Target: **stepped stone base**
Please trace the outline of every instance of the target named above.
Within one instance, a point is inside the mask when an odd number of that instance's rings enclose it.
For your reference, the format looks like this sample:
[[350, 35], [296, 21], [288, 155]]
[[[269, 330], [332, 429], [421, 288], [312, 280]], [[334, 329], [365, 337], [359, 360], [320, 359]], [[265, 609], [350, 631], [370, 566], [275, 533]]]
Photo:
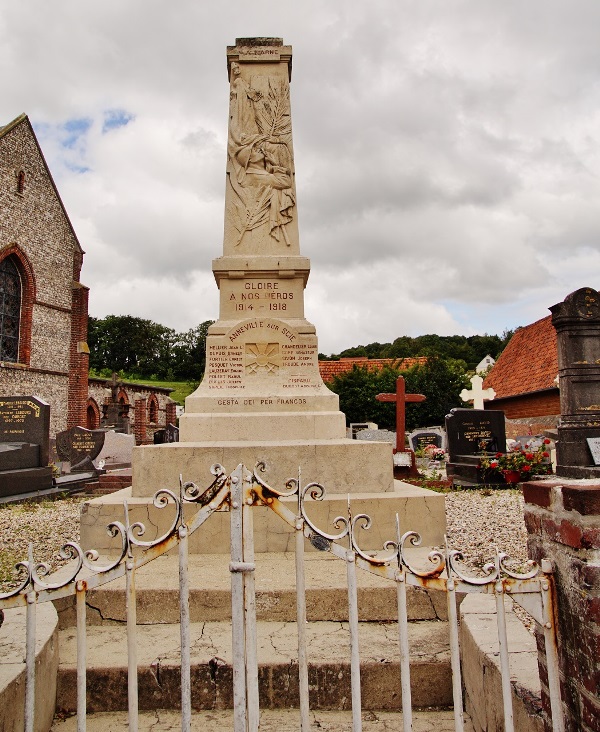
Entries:
[[[231, 619], [231, 575], [229, 570], [230, 554], [213, 554], [209, 555], [191, 555], [188, 563], [191, 622], [206, 622]], [[346, 621], [348, 613], [346, 564], [328, 553], [313, 552], [305, 556], [304, 569], [305, 573], [307, 617], [309, 621]], [[141, 625], [179, 622], [178, 556], [164, 555], [136, 570], [137, 622]], [[257, 620], [291, 622], [296, 620], [295, 558], [293, 553], [276, 554], [257, 554], [255, 576]], [[393, 621], [397, 616], [397, 591], [394, 583], [371, 572], [359, 571], [357, 577], [359, 620], [369, 622]], [[87, 625], [126, 624], [125, 577], [87, 592]], [[439, 591], [407, 586], [407, 614], [409, 621], [447, 620], [447, 606], [445, 594]], [[61, 629], [76, 626], [75, 597], [56, 600]], [[426, 549], [407, 549], [411, 562], [420, 567], [427, 567]]]
[[[307, 625], [307, 650], [309, 661], [310, 704], [312, 709], [351, 709], [349, 630], [344, 622], [314, 622]], [[231, 621], [190, 624], [192, 679], [192, 708], [197, 709], [227, 709], [233, 706], [232, 681]], [[139, 709], [179, 708], [180, 704], [179, 626], [166, 624], [138, 626], [137, 633], [139, 694]], [[275, 622], [258, 622], [257, 627], [257, 647], [259, 667], [259, 694], [262, 708], [299, 707], [297, 663], [297, 629], [295, 623]], [[122, 626], [94, 626], [87, 635], [88, 674], [87, 679], [88, 712], [127, 710], [127, 651], [126, 628]], [[447, 623], [426, 621], [409, 625], [413, 707], [446, 707], [452, 704], [452, 688]], [[361, 672], [362, 704], [365, 709], [399, 710], [401, 706], [398, 630], [396, 623], [366, 623], [361, 626]], [[60, 632], [60, 662], [56, 706], [68, 712], [76, 710], [76, 632], [74, 628]]]
[[[423, 546], [442, 545], [446, 525], [444, 495], [399, 481], [394, 481], [394, 491], [386, 493], [352, 493], [351, 498], [352, 513], [367, 513], [373, 520], [371, 528], [360, 533], [359, 540], [361, 548], [368, 550], [381, 550], [385, 541], [396, 539], [396, 512], [399, 517], [401, 532], [413, 530], [421, 534]], [[128, 501], [130, 522], [141, 521], [146, 527], [145, 541], [156, 539], [166, 531], [173, 517], [173, 506], [160, 509], [153, 506], [151, 497], [133, 495], [130, 487], [108, 495], [90, 500], [82, 504], [81, 523], [81, 542], [84, 549], [93, 548], [107, 555], [118, 550], [118, 544], [107, 534], [106, 527], [114, 519], [123, 520], [123, 500]], [[267, 506], [257, 506], [254, 511], [255, 552], [293, 552], [295, 539], [293, 530]], [[230, 517], [228, 511], [217, 511], [189, 539], [190, 553], [215, 554], [227, 554], [230, 550]], [[333, 520], [338, 516], [347, 514], [347, 494], [325, 495], [322, 501], [307, 501], [307, 513], [315, 525], [328, 532], [332, 531]], [[177, 491], [178, 481], [157, 482], [156, 488], [165, 487]], [[185, 504], [184, 509], [186, 520], [199, 509], [195, 504]], [[295, 497], [282, 499], [295, 513], [297, 502]], [[188, 479], [185, 464], [181, 464], [184, 479]], [[311, 551], [316, 551], [307, 541], [305, 547]]]
[[323, 485], [328, 493], [380, 493], [394, 490], [392, 448], [390, 443], [339, 439], [328, 440], [261, 442], [233, 441], [222, 443], [216, 442], [174, 443], [157, 446], [140, 446], [133, 450], [132, 464], [134, 496], [151, 496], [162, 487], [177, 491], [180, 473], [185, 481], [193, 481], [200, 487], [207, 487], [212, 481], [210, 467], [216, 463], [222, 464], [227, 472], [231, 472], [242, 462], [250, 471], [258, 461], [265, 461], [267, 468], [262, 475], [267, 483], [278, 489], [285, 490], [285, 482], [291, 478], [297, 478], [300, 466], [304, 483], [317, 481]]

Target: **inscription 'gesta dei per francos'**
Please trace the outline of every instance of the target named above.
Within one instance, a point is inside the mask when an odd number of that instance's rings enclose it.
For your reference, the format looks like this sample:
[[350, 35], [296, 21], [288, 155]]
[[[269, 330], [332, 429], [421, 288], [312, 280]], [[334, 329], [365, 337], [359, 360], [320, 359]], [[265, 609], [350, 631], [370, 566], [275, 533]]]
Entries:
[[297, 334], [283, 322], [277, 321], [256, 319], [239, 324], [224, 337], [225, 342], [209, 344], [207, 355], [207, 384], [210, 390], [229, 389], [244, 389], [252, 384], [255, 378], [273, 380], [283, 389], [295, 390], [318, 387], [317, 345], [300, 341]]
[[286, 312], [294, 299], [294, 293], [288, 289], [282, 289], [280, 281], [246, 281], [240, 291], [232, 292], [229, 296], [229, 302], [235, 312], [252, 312], [256, 310], [267, 312]]

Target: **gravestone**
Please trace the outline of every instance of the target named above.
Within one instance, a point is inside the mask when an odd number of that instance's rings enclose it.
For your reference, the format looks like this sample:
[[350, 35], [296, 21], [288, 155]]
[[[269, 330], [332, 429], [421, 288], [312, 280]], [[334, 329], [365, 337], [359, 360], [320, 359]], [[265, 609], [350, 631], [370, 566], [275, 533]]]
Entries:
[[593, 461], [595, 466], [600, 466], [600, 437], [596, 437], [592, 438], [587, 438], [587, 442], [592, 456]]
[[105, 433], [105, 439], [103, 448], [94, 462], [97, 467], [101, 467], [107, 470], [131, 467], [132, 453], [135, 446], [135, 437], [131, 434], [126, 434], [110, 430]]
[[538, 450], [543, 444], [544, 439], [544, 435], [526, 435], [524, 436], [516, 436], [515, 439], [520, 445], [522, 449], [528, 449], [532, 451]]
[[154, 444], [166, 444], [179, 442], [179, 430], [174, 424], [169, 424], [166, 428], [157, 430], [154, 433], [153, 440]]
[[51, 467], [49, 467], [49, 446], [50, 406], [39, 398], [32, 396], [0, 396], [0, 496], [7, 496], [23, 494], [51, 488], [53, 484]]
[[483, 389], [483, 378], [477, 374], [470, 378], [472, 386], [471, 390], [463, 389], [460, 393], [460, 398], [464, 401], [472, 401], [474, 409], [484, 409], [484, 401], [494, 399], [496, 395], [495, 389], [491, 388]]
[[77, 426], [56, 434], [56, 450], [60, 459], [71, 464], [70, 473], [95, 471], [95, 467], [92, 461], [99, 455], [104, 445], [106, 432], [102, 430], [90, 430]]
[[447, 441], [445, 430], [438, 426], [414, 430], [408, 435], [409, 444], [412, 450], [416, 452], [425, 448], [429, 445], [433, 445], [437, 447], [445, 450]]
[[582, 478], [600, 478], [600, 466], [594, 463], [587, 439], [600, 438], [600, 292], [588, 287], [576, 291], [567, 296], [564, 301], [549, 308], [552, 313], [552, 324], [556, 330], [559, 374], [560, 404], [561, 413], [556, 448], [556, 475], [561, 477]]
[[482, 483], [491, 484], [504, 484], [504, 478], [498, 473], [484, 475], [478, 467], [479, 457], [482, 453], [493, 454], [506, 451], [505, 420], [504, 412], [497, 410], [482, 410], [455, 408], [446, 417], [446, 427], [449, 457], [446, 467], [447, 474], [456, 485], [474, 486]]
[[394, 450], [393, 462], [394, 466], [394, 475], [397, 478], [408, 477], [418, 477], [418, 472], [416, 466], [414, 452], [412, 449], [406, 450], [405, 445], [405, 416], [407, 403], [416, 403], [425, 401], [426, 397], [421, 394], [406, 394], [404, 377], [398, 376], [396, 383], [396, 393], [382, 393], [375, 396], [376, 400], [384, 402], [392, 402], [396, 404], [396, 446]]

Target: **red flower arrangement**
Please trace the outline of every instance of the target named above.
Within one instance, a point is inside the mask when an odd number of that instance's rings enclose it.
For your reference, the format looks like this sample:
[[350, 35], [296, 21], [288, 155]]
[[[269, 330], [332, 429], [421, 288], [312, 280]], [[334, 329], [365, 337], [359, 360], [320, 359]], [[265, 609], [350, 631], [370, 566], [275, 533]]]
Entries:
[[526, 446], [524, 450], [520, 445], [507, 453], [497, 452], [493, 458], [484, 453], [480, 456], [478, 468], [488, 471], [501, 473], [508, 482], [517, 482], [528, 478], [533, 475], [546, 475], [552, 472], [549, 453], [546, 448], [550, 444], [550, 440], [546, 438], [537, 450], [532, 451]]

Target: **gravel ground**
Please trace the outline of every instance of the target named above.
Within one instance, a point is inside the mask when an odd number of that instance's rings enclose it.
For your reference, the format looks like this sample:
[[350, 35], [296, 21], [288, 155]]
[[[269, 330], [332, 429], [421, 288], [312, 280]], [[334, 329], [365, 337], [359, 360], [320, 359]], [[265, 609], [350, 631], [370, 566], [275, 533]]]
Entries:
[[[485, 490], [465, 490], [446, 494], [447, 537], [450, 547], [464, 552], [466, 566], [475, 573], [485, 564], [493, 560], [496, 548], [505, 552], [522, 567], [527, 559], [526, 548], [526, 534], [523, 518], [523, 501], [521, 493], [516, 490], [503, 490], [491, 491]], [[81, 499], [67, 499], [50, 502], [14, 505], [0, 509], [0, 588], [5, 588], [15, 562], [27, 558], [29, 541], [33, 543], [34, 560], [47, 562], [56, 567], [61, 562], [57, 552], [66, 541], [79, 541], [79, 514]]]

